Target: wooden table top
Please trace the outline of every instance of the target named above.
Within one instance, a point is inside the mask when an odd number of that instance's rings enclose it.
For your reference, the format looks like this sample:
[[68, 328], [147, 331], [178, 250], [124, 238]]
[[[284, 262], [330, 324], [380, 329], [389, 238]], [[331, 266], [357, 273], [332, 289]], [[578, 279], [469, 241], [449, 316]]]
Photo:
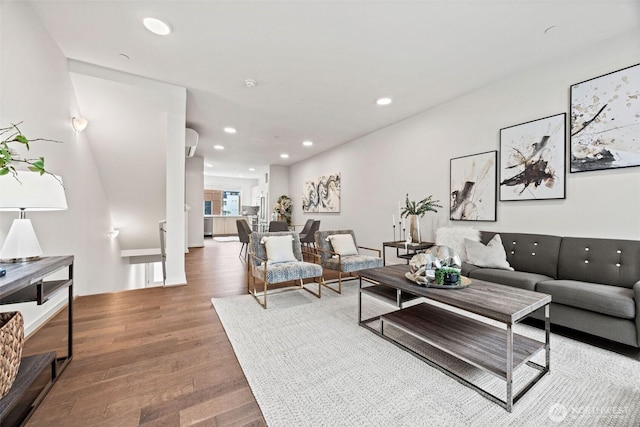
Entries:
[[405, 273], [409, 271], [409, 265], [397, 265], [388, 266], [358, 271], [361, 277], [415, 295], [423, 297], [496, 320], [506, 323], [514, 323], [540, 308], [551, 302], [551, 296], [547, 294], [479, 280], [471, 278], [471, 284], [464, 288], [456, 289], [428, 288], [420, 286], [405, 277]]

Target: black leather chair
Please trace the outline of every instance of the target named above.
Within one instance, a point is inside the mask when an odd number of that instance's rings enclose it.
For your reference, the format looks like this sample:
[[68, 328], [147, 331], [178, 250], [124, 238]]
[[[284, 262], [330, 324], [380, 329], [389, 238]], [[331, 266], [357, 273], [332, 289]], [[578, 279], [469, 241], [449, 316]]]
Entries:
[[274, 232], [289, 231], [289, 229], [288, 225], [286, 221], [271, 221], [269, 224], [269, 232]]
[[312, 220], [311, 219], [312, 223], [307, 233], [300, 233], [300, 243], [308, 249], [312, 246], [315, 250], [315, 232], [319, 230], [320, 220]]
[[247, 257], [248, 248], [249, 240], [249, 236], [252, 231], [248, 224], [246, 220], [241, 219], [236, 220], [239, 239], [242, 245], [239, 256], [242, 255], [242, 250], [246, 251], [244, 256], [246, 260]]
[[299, 232], [300, 236], [301, 237], [309, 232], [309, 230], [312, 225], [314, 221], [314, 219], [308, 219], [305, 223], [302, 230]]

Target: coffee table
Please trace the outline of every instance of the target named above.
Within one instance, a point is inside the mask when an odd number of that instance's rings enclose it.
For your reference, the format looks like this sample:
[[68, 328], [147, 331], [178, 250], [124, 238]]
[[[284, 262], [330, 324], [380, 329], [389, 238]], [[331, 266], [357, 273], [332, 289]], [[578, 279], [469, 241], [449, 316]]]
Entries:
[[[409, 270], [407, 265], [393, 265], [359, 271], [360, 281], [358, 316], [359, 324], [431, 365], [511, 412], [514, 404], [545, 375], [550, 372], [550, 328], [549, 313], [550, 295], [473, 279], [469, 286], [461, 289], [443, 289], [422, 287], [408, 280], [404, 275]], [[434, 347], [502, 379], [506, 382], [506, 400], [501, 399], [467, 380], [455, 372], [385, 334], [386, 325], [391, 325], [421, 340]], [[543, 309], [545, 314], [545, 343], [513, 332], [513, 326], [538, 309]], [[401, 309], [366, 319], [362, 319], [362, 294], [388, 300]], [[515, 394], [513, 388], [513, 372], [524, 364], [539, 371], [534, 377], [529, 379]], [[460, 310], [456, 312], [425, 302], [402, 308], [405, 302], [419, 296]], [[465, 315], [465, 313], [473, 313], [503, 323], [507, 327], [501, 328]], [[545, 366], [535, 363], [531, 359], [543, 349], [545, 353]], [[380, 319], [380, 329], [374, 328], [369, 324]], [[369, 286], [363, 286], [363, 282], [368, 282]]]

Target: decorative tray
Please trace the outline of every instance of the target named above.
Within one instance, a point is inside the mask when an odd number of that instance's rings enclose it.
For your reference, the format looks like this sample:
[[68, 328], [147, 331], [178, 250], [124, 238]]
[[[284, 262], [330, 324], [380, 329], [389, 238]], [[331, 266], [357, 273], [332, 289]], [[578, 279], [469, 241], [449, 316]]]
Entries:
[[462, 275], [461, 279], [460, 284], [448, 285], [441, 285], [434, 282], [430, 282], [426, 284], [417, 283], [417, 282], [413, 280], [413, 276], [411, 272], [405, 273], [405, 277], [413, 283], [419, 286], [432, 288], [447, 289], [460, 289], [465, 288], [471, 284], [471, 279]]

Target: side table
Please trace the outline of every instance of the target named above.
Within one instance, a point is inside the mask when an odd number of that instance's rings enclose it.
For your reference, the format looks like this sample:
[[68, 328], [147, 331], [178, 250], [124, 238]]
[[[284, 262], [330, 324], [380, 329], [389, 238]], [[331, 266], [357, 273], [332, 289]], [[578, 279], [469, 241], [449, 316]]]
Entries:
[[[396, 248], [396, 257], [406, 259], [408, 264], [409, 260], [417, 253], [420, 251], [423, 251], [431, 247], [436, 243], [432, 242], [409, 243], [407, 245], [405, 241], [391, 241], [389, 242], [383, 242], [383, 249], [382, 253], [383, 257], [383, 265], [386, 265], [386, 257], [385, 253], [387, 247]], [[403, 253], [399, 252], [403, 249]]]
[[[0, 267], [6, 269], [6, 275], [0, 278], [0, 305], [30, 302], [35, 302], [39, 305], [45, 304], [54, 294], [68, 288], [68, 309], [67, 354], [56, 358], [56, 351], [30, 356], [23, 356], [17, 378], [8, 393], [0, 401], [0, 426], [24, 425], [27, 421], [71, 360], [73, 355], [73, 270], [74, 256], [43, 257], [34, 261], [18, 263], [0, 263]], [[58, 280], [44, 280], [45, 276], [68, 267], [68, 275], [66, 279]], [[50, 368], [50, 373], [44, 372]]]

